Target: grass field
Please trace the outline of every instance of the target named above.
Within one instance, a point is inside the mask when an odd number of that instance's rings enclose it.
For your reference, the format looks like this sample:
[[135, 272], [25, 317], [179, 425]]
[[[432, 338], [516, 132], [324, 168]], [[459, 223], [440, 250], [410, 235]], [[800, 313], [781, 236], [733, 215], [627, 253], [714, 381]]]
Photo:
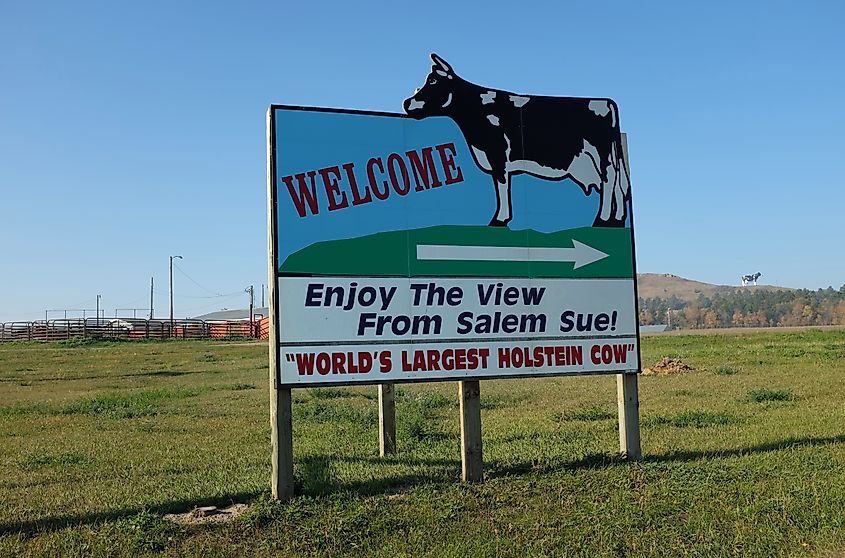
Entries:
[[[401, 385], [397, 399], [398, 456], [382, 459], [377, 456], [376, 387], [298, 390], [294, 392], [295, 471], [300, 497], [285, 505], [269, 499], [270, 464], [266, 344], [198, 341], [0, 345], [0, 556], [132, 556], [160, 553], [175, 556], [667, 556], [824, 556], [845, 546], [845, 330], [643, 338], [643, 363], [648, 366], [667, 355], [695, 368], [681, 375], [640, 377], [643, 462], [619, 461], [613, 376], [487, 381], [481, 383], [486, 481], [478, 485], [460, 484], [458, 414], [455, 383]], [[163, 514], [235, 502], [250, 503], [249, 511], [228, 524], [181, 526], [160, 519]]]

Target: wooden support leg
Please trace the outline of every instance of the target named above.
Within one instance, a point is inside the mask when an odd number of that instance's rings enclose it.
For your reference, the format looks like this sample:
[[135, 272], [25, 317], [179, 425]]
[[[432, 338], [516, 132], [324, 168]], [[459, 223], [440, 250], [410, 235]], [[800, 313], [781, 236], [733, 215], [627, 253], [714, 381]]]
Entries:
[[273, 497], [282, 501], [290, 500], [294, 494], [293, 455], [292, 428], [291, 388], [275, 388], [271, 397], [271, 409], [270, 414], [272, 433], [271, 437], [272, 445], [272, 469], [271, 488]]
[[637, 374], [617, 374], [617, 395], [619, 426], [620, 453], [626, 458], [639, 461], [642, 457], [640, 437], [639, 422], [638, 379]]
[[463, 482], [481, 482], [483, 475], [482, 442], [480, 407], [480, 389], [478, 380], [459, 382], [460, 416], [461, 435], [462, 476]]
[[394, 394], [394, 383], [379, 384], [379, 439], [380, 455], [383, 456], [395, 453], [396, 449], [395, 405]]

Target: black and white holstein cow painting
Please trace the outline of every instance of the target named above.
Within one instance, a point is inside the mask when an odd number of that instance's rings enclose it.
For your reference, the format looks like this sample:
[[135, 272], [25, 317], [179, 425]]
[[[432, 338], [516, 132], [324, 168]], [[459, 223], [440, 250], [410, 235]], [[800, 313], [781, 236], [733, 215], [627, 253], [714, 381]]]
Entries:
[[755, 287], [757, 285], [757, 281], [762, 275], [759, 271], [758, 273], [747, 275], [741, 276], [742, 285], [745, 286], [752, 282]]
[[480, 86], [460, 78], [445, 60], [432, 53], [433, 66], [424, 86], [404, 102], [404, 110], [411, 118], [420, 119], [433, 116], [445, 116], [454, 120], [464, 136], [477, 166], [492, 177], [497, 201], [497, 209], [489, 224], [493, 226], [507, 226], [513, 217], [511, 199], [511, 179], [513, 175], [525, 173], [542, 179], [560, 181], [568, 178], [580, 186], [588, 196], [594, 188], [600, 194], [600, 207], [592, 226], [609, 227], [625, 227], [630, 196], [628, 168], [624, 160], [617, 105], [610, 99], [598, 99], [521, 95]]

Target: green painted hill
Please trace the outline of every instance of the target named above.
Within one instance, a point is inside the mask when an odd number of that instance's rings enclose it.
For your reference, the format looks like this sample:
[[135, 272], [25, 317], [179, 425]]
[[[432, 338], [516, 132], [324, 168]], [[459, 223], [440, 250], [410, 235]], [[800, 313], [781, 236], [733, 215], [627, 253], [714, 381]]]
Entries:
[[[632, 251], [630, 230], [626, 228], [599, 228], [587, 227], [547, 233], [530, 230], [513, 231], [508, 229], [482, 226], [437, 226], [428, 228], [380, 233], [356, 238], [315, 243], [290, 255], [279, 268], [281, 274], [347, 275], [352, 276], [458, 276], [503, 277], [623, 278], [632, 277]], [[608, 254], [607, 258], [576, 269], [572, 262], [437, 261], [416, 259], [416, 245], [444, 245], [573, 248], [573, 239]]]

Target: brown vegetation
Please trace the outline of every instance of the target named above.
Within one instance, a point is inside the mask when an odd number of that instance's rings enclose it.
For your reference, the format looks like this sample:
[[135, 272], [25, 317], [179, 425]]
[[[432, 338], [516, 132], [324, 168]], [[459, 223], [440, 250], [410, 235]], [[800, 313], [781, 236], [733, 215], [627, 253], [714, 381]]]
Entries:
[[642, 375], [670, 375], [677, 374], [693, 370], [693, 368], [684, 363], [681, 359], [675, 358], [664, 357], [651, 367], [645, 368], [642, 371]]

